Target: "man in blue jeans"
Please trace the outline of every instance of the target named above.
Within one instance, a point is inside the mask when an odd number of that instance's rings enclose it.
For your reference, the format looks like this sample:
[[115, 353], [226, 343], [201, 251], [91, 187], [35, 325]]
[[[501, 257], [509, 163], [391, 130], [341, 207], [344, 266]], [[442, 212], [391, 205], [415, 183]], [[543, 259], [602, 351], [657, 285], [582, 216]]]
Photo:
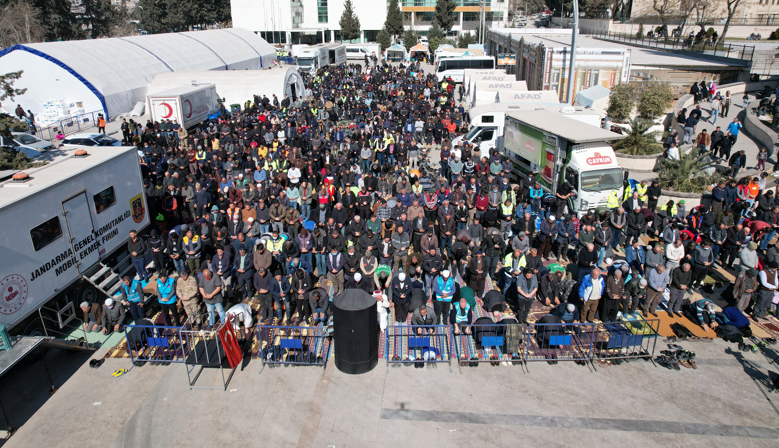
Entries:
[[139, 237], [136, 231], [134, 230], [129, 232], [130, 239], [127, 245], [127, 249], [131, 256], [132, 263], [135, 268], [140, 280], [143, 282], [147, 282], [149, 278], [145, 268], [145, 256], [147, 252], [147, 246], [145, 241]]
[[204, 269], [198, 283], [200, 293], [207, 307], [209, 325], [213, 326], [215, 322], [215, 311], [219, 314], [221, 322], [225, 322], [225, 311], [223, 306], [222, 285], [220, 277], [214, 274], [208, 269]]

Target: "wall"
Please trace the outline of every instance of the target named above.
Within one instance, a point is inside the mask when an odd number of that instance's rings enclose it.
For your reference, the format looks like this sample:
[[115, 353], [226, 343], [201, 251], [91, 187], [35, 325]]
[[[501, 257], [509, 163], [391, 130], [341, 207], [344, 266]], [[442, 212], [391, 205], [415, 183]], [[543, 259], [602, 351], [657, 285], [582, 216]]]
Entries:
[[[746, 113], [743, 124], [744, 131], [754, 140], [759, 147], [764, 147], [768, 149], [769, 153], [773, 154], [776, 150], [775, 146], [779, 141], [779, 137], [775, 131], [762, 123], [754, 113]], [[752, 110], [758, 106], [760, 101], [754, 101], [749, 104], [748, 111]]]
[[[621, 23], [612, 21], [608, 19], [579, 19], [579, 30], [583, 33], [603, 33], [607, 32], [618, 33], [624, 33], [634, 35], [638, 32], [640, 23]], [[727, 36], [734, 38], [746, 38], [753, 33], [760, 33], [765, 40], [778, 27], [766, 26], [742, 25], [734, 25], [729, 28]], [[648, 22], [643, 25], [645, 33], [661, 25], [660, 23], [650, 23]], [[698, 31], [699, 27], [689, 24], [685, 28], [683, 35], [687, 36], [691, 30]], [[572, 19], [566, 16], [563, 20], [563, 25], [566, 29], [571, 27]], [[715, 29], [721, 35], [725, 25], [708, 25], [707, 29], [710, 27]], [[553, 18], [553, 24], [559, 27], [560, 21], [560, 17]], [[678, 25], [668, 25], [669, 32]]]

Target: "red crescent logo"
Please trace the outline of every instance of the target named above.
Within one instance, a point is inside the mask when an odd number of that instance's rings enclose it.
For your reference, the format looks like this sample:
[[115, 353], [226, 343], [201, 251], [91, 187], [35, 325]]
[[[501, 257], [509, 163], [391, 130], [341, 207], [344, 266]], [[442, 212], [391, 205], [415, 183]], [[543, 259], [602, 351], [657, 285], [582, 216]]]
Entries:
[[168, 103], [164, 102], [159, 105], [165, 107], [167, 111], [165, 115], [162, 116], [163, 120], [164, 119], [170, 118], [173, 114], [173, 110], [171, 106]]
[[189, 106], [189, 110], [185, 115], [186, 118], [190, 118], [192, 115], [192, 107], [191, 102], [187, 99], [188, 100], [184, 100], [184, 104], [186, 104]]

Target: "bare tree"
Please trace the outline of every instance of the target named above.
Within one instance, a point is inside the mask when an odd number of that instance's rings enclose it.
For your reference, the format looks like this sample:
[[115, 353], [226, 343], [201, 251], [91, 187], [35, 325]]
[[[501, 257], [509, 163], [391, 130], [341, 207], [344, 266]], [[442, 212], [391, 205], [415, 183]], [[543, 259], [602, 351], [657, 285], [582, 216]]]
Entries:
[[706, 26], [710, 18], [716, 11], [716, 5], [713, 0], [693, 0], [692, 10], [695, 15], [694, 23], [698, 26], [705, 32], [706, 30]]
[[661, 22], [663, 29], [667, 29], [668, 16], [672, 14], [671, 9], [672, 8], [679, 4], [674, 0], [653, 0], [652, 8], [656, 13]]
[[26, 0], [16, 0], [3, 7], [0, 16], [0, 48], [7, 47], [19, 44], [42, 41], [44, 37], [45, 29], [42, 23], [39, 10]]
[[727, 4], [727, 16], [722, 33], [719, 38], [717, 42], [716, 46], [719, 46], [724, 40], [729, 28], [731, 22], [737, 11], [737, 8], [740, 6], [741, 0], [726, 0]]

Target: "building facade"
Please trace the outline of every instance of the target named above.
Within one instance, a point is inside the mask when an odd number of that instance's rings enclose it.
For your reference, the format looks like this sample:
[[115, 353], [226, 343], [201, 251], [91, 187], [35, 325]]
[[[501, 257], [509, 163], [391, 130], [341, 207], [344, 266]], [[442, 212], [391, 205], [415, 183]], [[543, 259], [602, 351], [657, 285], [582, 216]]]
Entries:
[[[340, 19], [344, 10], [344, 0], [231, 0], [232, 23], [234, 27], [244, 28], [259, 34], [269, 42], [289, 44], [307, 43], [311, 44], [336, 41], [340, 40]], [[485, 13], [487, 28], [504, 27], [508, 18], [510, 0], [455, 0], [457, 7], [454, 13], [455, 22], [450, 34], [455, 36], [462, 32], [477, 32], [480, 15]], [[354, 11], [360, 20], [361, 28], [360, 42], [375, 41], [376, 36], [383, 26], [387, 16], [388, 0], [352, 0]], [[405, 27], [412, 27], [422, 34], [426, 34], [431, 25], [435, 9], [436, 0], [399, 0]]]

